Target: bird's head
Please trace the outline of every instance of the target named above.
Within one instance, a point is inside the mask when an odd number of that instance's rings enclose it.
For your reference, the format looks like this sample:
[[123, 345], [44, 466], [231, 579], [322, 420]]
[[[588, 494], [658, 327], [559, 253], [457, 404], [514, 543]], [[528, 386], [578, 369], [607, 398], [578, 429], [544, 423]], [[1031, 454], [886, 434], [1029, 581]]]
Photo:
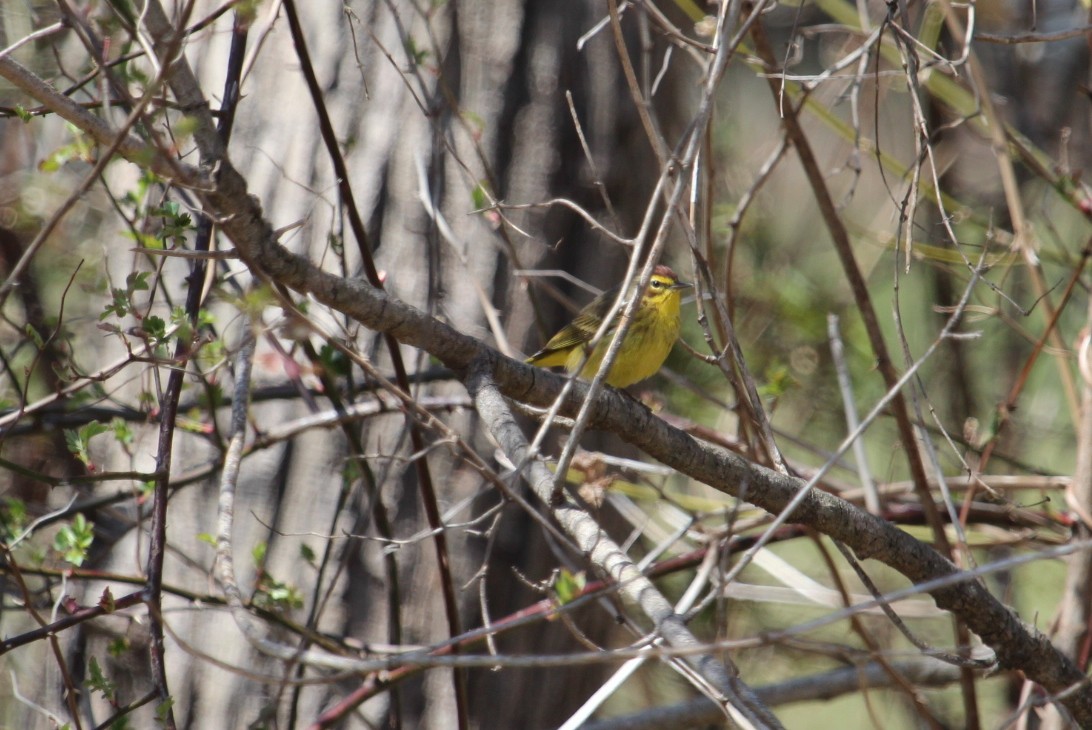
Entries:
[[656, 266], [651, 277], [643, 299], [644, 304], [655, 306], [668, 303], [674, 304], [676, 309], [681, 296], [680, 290], [693, 286], [686, 282], [681, 282], [676, 274], [670, 267], [661, 264]]

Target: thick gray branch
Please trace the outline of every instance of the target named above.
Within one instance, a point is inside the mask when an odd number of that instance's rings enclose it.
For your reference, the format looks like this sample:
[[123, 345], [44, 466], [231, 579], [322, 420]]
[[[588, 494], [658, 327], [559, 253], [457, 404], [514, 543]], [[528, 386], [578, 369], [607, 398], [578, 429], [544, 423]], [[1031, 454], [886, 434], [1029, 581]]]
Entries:
[[[593, 563], [606, 573], [619, 585], [621, 594], [638, 605], [669, 645], [678, 648], [693, 648], [701, 645], [668, 601], [618, 546], [600, 528], [594, 518], [576, 504], [562, 503], [551, 508], [555, 518]], [[487, 356], [475, 362], [467, 380], [467, 387], [474, 399], [477, 410], [502, 448], [514, 463], [524, 463], [528, 454], [528, 443], [491, 376], [493, 368]], [[717, 692], [756, 727], [781, 727], [778, 721], [760, 703], [749, 688], [735, 676], [730, 676], [723, 665], [710, 654], [699, 654], [685, 659]], [[529, 460], [523, 474], [537, 496], [547, 505], [552, 502], [554, 477], [538, 459]]]

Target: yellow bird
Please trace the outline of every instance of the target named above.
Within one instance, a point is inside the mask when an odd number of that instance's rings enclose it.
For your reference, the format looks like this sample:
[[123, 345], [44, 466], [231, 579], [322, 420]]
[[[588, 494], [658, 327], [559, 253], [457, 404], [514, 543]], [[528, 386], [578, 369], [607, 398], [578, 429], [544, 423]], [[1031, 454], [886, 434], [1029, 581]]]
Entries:
[[[666, 265], [657, 265], [605, 381], [611, 386], [623, 388], [649, 377], [658, 371], [670, 352], [679, 335], [681, 290], [690, 287], [690, 283], [680, 282], [674, 271]], [[542, 349], [527, 359], [528, 363], [544, 367], [564, 366], [567, 372], [573, 373], [580, 369], [579, 377], [589, 380], [595, 376], [610, 345], [621, 314], [620, 309], [611, 327], [589, 355], [589, 344], [619, 293], [615, 288], [602, 294], [581, 310], [574, 320], [555, 334]]]

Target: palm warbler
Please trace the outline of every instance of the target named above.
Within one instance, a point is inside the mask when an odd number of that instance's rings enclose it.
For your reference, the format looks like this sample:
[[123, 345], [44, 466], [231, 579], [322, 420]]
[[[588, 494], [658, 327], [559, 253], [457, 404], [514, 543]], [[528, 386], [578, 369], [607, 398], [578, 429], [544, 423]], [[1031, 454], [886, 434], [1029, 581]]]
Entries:
[[[623, 388], [649, 377], [659, 370], [677, 339], [680, 327], [680, 290], [692, 286], [679, 280], [674, 271], [666, 265], [657, 265], [605, 382], [612, 386]], [[621, 314], [620, 310], [611, 328], [589, 354], [589, 344], [618, 295], [616, 288], [602, 294], [581, 310], [574, 320], [555, 334], [540, 351], [528, 358], [526, 362], [543, 367], [562, 366], [570, 373], [580, 370], [579, 375], [586, 380], [594, 377], [611, 342]]]

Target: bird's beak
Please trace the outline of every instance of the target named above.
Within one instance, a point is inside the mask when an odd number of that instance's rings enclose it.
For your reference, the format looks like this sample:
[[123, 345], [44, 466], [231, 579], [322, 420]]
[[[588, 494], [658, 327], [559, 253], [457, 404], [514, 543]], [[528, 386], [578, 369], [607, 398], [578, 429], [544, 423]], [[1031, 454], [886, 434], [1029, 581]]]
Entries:
[[694, 287], [691, 283], [679, 281], [670, 286], [670, 289], [675, 290], [690, 288]]

